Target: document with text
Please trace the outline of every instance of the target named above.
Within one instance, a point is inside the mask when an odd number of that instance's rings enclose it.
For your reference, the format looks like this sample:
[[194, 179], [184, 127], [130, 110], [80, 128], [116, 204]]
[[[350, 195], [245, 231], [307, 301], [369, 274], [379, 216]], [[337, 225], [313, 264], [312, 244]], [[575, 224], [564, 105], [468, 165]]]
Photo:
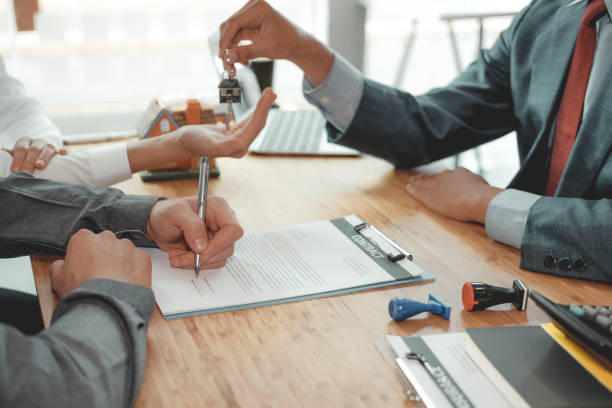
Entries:
[[178, 269], [170, 267], [167, 254], [158, 249], [143, 249], [151, 256], [153, 267], [152, 285], [157, 304], [165, 318], [175, 318], [198, 314], [205, 314], [302, 300], [397, 284], [429, 280], [433, 280], [433, 276], [411, 261], [405, 252], [389, 239], [354, 215], [337, 219], [247, 232], [235, 245], [235, 252], [224, 267], [212, 270], [202, 270], [197, 279], [193, 270]]

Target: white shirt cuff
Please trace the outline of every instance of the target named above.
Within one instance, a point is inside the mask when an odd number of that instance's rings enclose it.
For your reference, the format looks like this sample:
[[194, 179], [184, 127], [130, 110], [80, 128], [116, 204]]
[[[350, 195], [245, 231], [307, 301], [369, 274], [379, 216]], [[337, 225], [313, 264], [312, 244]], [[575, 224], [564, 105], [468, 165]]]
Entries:
[[[131, 178], [131, 170], [128, 159], [126, 143], [118, 143], [85, 150], [80, 150], [64, 156], [60, 155], [53, 156], [47, 168], [33, 172], [35, 177], [48, 179], [61, 182], [86, 185], [95, 188], [102, 188]], [[10, 173], [10, 167], [13, 157], [7, 152], [0, 150], [0, 177], [9, 177]]]
[[77, 184], [81, 184], [96, 188], [102, 188], [131, 178], [131, 171], [127, 155], [127, 143], [116, 143], [70, 153], [64, 156], [56, 155], [51, 161], [46, 169], [33, 173], [37, 177]]
[[527, 217], [532, 206], [541, 196], [527, 192], [511, 189], [507, 189], [496, 196], [490, 203], [486, 214], [485, 227], [487, 235], [491, 238], [495, 240], [518, 249], [520, 249]]
[[90, 151], [91, 168], [95, 179], [100, 187], [105, 187], [125, 180], [131, 178], [132, 174], [127, 153], [127, 142], [106, 145], [91, 149]]
[[324, 82], [314, 89], [312, 85], [304, 76], [303, 87], [303, 92], [306, 99], [311, 103], [319, 108], [327, 120], [329, 122], [342, 133], [348, 128], [358, 108], [363, 92], [363, 78], [361, 73], [340, 55], [335, 52], [334, 61], [331, 70]]

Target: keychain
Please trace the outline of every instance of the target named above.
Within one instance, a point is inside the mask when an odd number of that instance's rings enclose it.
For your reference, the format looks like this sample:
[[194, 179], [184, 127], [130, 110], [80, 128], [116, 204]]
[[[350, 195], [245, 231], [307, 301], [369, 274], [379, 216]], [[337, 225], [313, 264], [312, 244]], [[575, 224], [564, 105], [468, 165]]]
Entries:
[[[219, 89], [219, 102], [227, 104], [226, 112], [223, 121], [224, 124], [227, 130], [231, 122], [235, 120], [232, 104], [241, 102], [241, 89], [240, 84], [236, 78], [235, 79], [236, 72], [234, 67], [229, 65], [229, 50], [225, 50], [224, 65], [226, 69], [222, 75], [222, 79], [218, 87]], [[223, 77], [227, 73], [228, 79]]]

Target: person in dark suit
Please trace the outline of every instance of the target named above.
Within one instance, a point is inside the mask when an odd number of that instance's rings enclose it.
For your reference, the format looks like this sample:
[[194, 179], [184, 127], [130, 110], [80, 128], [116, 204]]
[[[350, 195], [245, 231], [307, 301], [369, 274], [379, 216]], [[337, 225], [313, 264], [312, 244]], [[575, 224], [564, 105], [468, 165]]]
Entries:
[[283, 17], [264, 1], [252, 0], [221, 25], [220, 54], [229, 49], [229, 64], [246, 62], [257, 57], [291, 60], [304, 71], [304, 94], [325, 115], [330, 140], [388, 160], [400, 168], [409, 168], [459, 153], [516, 130], [521, 168], [505, 190], [490, 186], [484, 179], [462, 168], [433, 175], [415, 175], [407, 186], [409, 192], [435, 211], [455, 219], [483, 223], [490, 238], [521, 249], [521, 268], [556, 275], [612, 283], [612, 253], [607, 246], [612, 240], [612, 135], [610, 131], [612, 92], [612, 22], [605, 3], [612, 6], [612, 0], [534, 0], [516, 16], [491, 49], [481, 51], [477, 60], [447, 86], [416, 96], [369, 80], [341, 57]]

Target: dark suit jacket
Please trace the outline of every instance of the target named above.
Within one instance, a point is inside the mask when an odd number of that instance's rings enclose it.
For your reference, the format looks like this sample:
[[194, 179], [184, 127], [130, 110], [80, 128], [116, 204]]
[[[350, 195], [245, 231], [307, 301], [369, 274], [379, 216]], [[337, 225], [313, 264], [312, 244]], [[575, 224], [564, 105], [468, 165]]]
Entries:
[[[514, 130], [517, 134], [521, 167], [509, 187], [540, 194], [544, 191], [555, 120], [567, 75], [580, 21], [586, 6], [584, 2], [567, 7], [568, 1], [535, 0], [517, 16], [491, 49], [482, 51], [478, 59], [446, 87], [433, 90], [424, 95], [415, 96], [365, 79], [363, 96], [353, 121], [343, 135], [328, 124], [331, 140], [388, 160], [399, 167], [410, 168], [461, 152], [497, 138]], [[612, 144], [612, 86], [599, 89], [592, 106], [584, 118], [565, 172], [562, 177], [556, 197], [544, 197], [538, 200], [529, 213], [521, 247], [521, 267], [550, 274], [612, 283], [612, 189], [612, 160], [609, 155]], [[607, 82], [612, 84], [612, 63], [606, 75]]]

